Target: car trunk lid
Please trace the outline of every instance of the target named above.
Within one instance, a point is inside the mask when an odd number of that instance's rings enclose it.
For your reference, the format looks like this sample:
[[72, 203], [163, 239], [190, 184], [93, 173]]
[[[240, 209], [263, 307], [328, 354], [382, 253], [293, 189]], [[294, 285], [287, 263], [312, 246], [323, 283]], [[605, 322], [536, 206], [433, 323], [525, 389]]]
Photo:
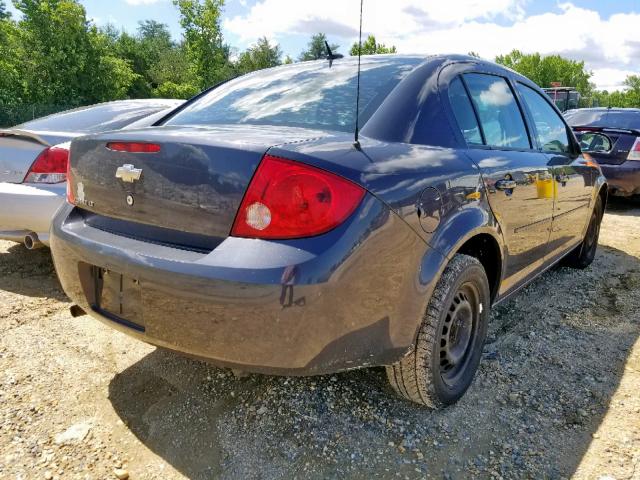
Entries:
[[[162, 127], [102, 134], [80, 138], [72, 143], [70, 161], [70, 181], [76, 204], [85, 210], [101, 216], [139, 224], [156, 226], [177, 232], [225, 238], [231, 229], [236, 213], [247, 187], [262, 157], [271, 146], [321, 136], [321, 132], [305, 129], [284, 127], [219, 125], [212, 127]], [[113, 150], [113, 143], [126, 144], [150, 144], [159, 146], [158, 151], [147, 153], [133, 153]]]

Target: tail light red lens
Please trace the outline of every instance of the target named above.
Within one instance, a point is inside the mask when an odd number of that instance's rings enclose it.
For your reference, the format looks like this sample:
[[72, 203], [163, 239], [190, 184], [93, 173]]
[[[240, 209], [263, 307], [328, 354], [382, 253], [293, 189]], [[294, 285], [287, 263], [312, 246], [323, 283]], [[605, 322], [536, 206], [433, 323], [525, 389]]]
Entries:
[[627, 159], [630, 160], [640, 160], [640, 137], [637, 137], [628, 155]]
[[139, 153], [156, 153], [160, 151], [162, 147], [158, 144], [139, 142], [111, 142], [107, 143], [106, 147], [111, 150], [120, 152]]
[[249, 186], [238, 212], [230, 235], [241, 237], [272, 239], [284, 239], [308, 237], [328, 232], [346, 220], [355, 210], [364, 196], [364, 189], [339, 176], [311, 166], [276, 157], [265, 155]]
[[69, 158], [69, 148], [68, 144], [63, 144], [51, 147], [42, 151], [31, 166], [23, 181], [25, 183], [42, 183], [51, 184], [64, 182], [66, 178], [67, 167]]

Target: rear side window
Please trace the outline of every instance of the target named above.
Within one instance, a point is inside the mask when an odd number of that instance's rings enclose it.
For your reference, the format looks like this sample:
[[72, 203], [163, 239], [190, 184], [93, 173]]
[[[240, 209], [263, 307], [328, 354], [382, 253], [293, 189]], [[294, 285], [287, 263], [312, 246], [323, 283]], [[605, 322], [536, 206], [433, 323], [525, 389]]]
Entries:
[[539, 144], [544, 151], [566, 153], [570, 152], [570, 144], [566, 126], [562, 119], [550, 105], [543, 96], [534, 90], [522, 84], [518, 84], [517, 88], [522, 96], [524, 102], [533, 118], [536, 129], [536, 136]]
[[482, 138], [473, 107], [460, 78], [458, 76], [450, 83], [448, 91], [451, 106], [460, 129], [467, 143], [471, 145], [483, 145]]
[[500, 148], [527, 149], [531, 148], [525, 124], [518, 106], [509, 85], [504, 78], [492, 75], [480, 74], [473, 73], [464, 75], [473, 103], [478, 114], [487, 145]]

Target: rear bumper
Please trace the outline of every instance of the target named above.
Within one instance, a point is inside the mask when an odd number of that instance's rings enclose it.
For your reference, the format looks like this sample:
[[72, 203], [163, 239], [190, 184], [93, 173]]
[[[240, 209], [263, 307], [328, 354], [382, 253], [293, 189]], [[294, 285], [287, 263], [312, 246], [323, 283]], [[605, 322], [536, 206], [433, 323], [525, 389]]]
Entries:
[[609, 190], [612, 195], [621, 196], [628, 196], [640, 194], [640, 161], [627, 161], [619, 165], [600, 164], [601, 168], [609, 186]]
[[65, 184], [45, 185], [39, 185], [0, 183], [0, 239], [16, 241], [22, 241], [25, 235], [32, 232], [36, 233], [42, 243], [48, 245], [50, 225], [55, 213], [64, 202], [66, 188]]
[[[359, 209], [346, 224], [325, 235], [309, 239], [282, 242], [227, 237], [208, 255], [121, 237], [86, 225], [77, 211], [68, 206], [60, 210], [53, 225], [51, 243], [56, 270], [65, 291], [71, 299], [93, 316], [115, 328], [146, 342], [226, 366], [257, 372], [300, 375], [320, 374], [364, 366], [390, 364], [401, 357], [411, 346], [433, 283], [420, 281], [421, 261], [425, 254], [432, 255], [435, 263], [443, 261], [442, 257], [428, 248], [415, 232], [373, 197], [366, 197]], [[139, 329], [96, 310], [94, 278], [87, 274], [89, 264], [120, 273], [140, 284], [142, 321]], [[295, 271], [293, 280], [283, 281], [286, 269]]]

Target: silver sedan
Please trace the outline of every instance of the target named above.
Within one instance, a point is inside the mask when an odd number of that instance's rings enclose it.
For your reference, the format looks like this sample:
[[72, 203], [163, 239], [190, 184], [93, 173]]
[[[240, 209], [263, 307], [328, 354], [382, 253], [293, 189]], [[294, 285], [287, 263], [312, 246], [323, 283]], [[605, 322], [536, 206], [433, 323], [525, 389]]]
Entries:
[[91, 133], [128, 128], [137, 128], [151, 125], [182, 104], [183, 100], [153, 99], [116, 101], [80, 108], [37, 119], [9, 129], [0, 129], [0, 239], [22, 242], [29, 249], [48, 246], [51, 218], [65, 199], [69, 141], [73, 138]]

